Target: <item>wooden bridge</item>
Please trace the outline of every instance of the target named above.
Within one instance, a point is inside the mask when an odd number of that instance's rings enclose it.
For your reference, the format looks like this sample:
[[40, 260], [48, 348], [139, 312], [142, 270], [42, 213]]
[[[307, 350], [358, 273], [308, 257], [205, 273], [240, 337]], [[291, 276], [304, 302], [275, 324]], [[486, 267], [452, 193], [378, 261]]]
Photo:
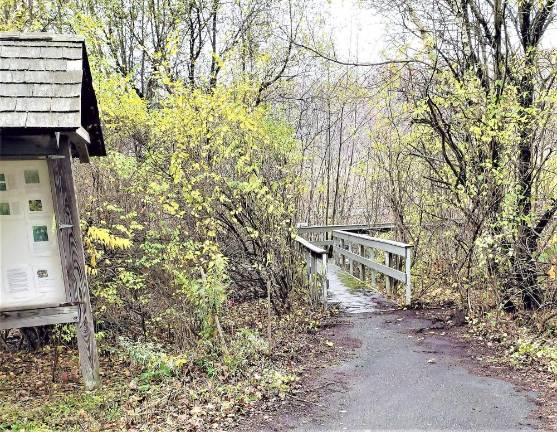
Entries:
[[[371, 236], [366, 233], [376, 233], [394, 230], [394, 224], [376, 224], [370, 225], [360, 224], [355, 225], [299, 226], [296, 240], [302, 254], [306, 257], [307, 277], [311, 286], [316, 289], [320, 287], [321, 300], [326, 307], [330, 282], [341, 283], [336, 273], [344, 271], [364, 282], [369, 281], [372, 289], [377, 290], [378, 275], [383, 280], [387, 294], [391, 296], [399, 283], [405, 286], [404, 300], [406, 305], [410, 305], [412, 301], [412, 294], [411, 271], [413, 247], [412, 245]], [[331, 257], [334, 264], [329, 263]]]

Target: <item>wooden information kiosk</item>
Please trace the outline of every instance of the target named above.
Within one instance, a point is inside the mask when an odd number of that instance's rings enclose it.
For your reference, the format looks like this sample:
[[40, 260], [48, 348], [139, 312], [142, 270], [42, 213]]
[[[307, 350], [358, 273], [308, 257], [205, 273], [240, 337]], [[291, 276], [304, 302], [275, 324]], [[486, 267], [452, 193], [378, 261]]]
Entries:
[[91, 389], [99, 385], [99, 368], [75, 190], [72, 172], [72, 157], [79, 157], [81, 162], [89, 162], [89, 156], [105, 156], [105, 152], [96, 99], [92, 83], [84, 40], [77, 36], [42, 33], [0, 33], [0, 330], [63, 323], [76, 323], [81, 369], [86, 388]]

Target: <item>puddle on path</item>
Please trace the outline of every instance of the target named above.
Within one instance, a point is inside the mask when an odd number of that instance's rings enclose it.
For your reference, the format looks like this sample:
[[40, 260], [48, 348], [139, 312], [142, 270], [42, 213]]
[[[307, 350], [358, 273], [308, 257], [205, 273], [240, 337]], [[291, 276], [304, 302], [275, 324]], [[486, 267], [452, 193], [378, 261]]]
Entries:
[[349, 313], [367, 313], [379, 310], [378, 304], [381, 300], [381, 296], [373, 292], [369, 289], [348, 287], [342, 281], [340, 275], [342, 272], [337, 266], [331, 265], [328, 270], [329, 278], [328, 303], [339, 304], [342, 309]]

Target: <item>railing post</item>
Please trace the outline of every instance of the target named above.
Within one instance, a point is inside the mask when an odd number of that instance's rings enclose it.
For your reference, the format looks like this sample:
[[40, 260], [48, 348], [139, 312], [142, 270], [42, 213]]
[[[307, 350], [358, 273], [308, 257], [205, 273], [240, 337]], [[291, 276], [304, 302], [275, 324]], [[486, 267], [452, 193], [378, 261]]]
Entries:
[[[392, 281], [390, 276], [385, 275], [385, 281], [386, 291], [388, 295], [392, 294]], [[385, 252], [385, 264], [387, 267], [391, 267], [391, 253], [387, 252]]]
[[316, 289], [317, 281], [316, 283], [317, 267], [316, 269], [317, 262], [316, 257], [312, 252], [311, 257], [311, 267], [310, 284], [312, 293], [312, 297], [315, 299], [317, 296]]
[[[365, 281], [366, 277], [365, 276], [365, 266], [364, 264], [360, 264], [360, 279], [363, 281]], [[363, 257], [364, 258], [366, 258], [365, 253], [365, 247], [364, 245], [360, 245], [359, 250], [359, 255]]]
[[[349, 260], [349, 274], [352, 276], [354, 276], [354, 263], [352, 259], [350, 257]], [[349, 252], [353, 252], [353, 243], [351, 242], [348, 243], [348, 248]]]
[[[374, 269], [370, 269], [371, 279], [371, 286], [374, 291], [378, 291], [377, 290], [376, 271]], [[371, 261], [375, 261], [375, 253], [374, 249], [370, 249], [369, 252], [368, 257]]]
[[322, 299], [325, 310], [327, 307], [327, 302], [328, 280], [328, 260], [327, 253], [323, 254], [322, 255], [322, 264], [321, 268], [322, 284]]
[[[338, 255], [340, 255], [340, 266], [342, 270], [344, 270], [345, 264], [345, 257], [343, 253], [342, 252]], [[341, 238], [340, 244], [340, 248], [343, 252], [345, 249], [345, 243], [344, 239]]]
[[410, 306], [412, 301], [412, 295], [411, 272], [411, 264], [412, 248], [407, 246], [405, 253], [405, 265], [406, 281], [405, 302], [406, 306]]

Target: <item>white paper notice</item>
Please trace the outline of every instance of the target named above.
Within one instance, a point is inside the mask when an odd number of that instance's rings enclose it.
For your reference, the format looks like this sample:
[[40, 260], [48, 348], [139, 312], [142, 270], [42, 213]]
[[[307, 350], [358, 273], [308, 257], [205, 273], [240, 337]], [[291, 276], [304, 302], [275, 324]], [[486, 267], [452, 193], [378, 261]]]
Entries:
[[35, 267], [34, 270], [35, 283], [38, 291], [41, 293], [49, 293], [58, 288], [57, 280], [54, 276], [54, 273], [48, 264], [44, 265]]
[[29, 276], [29, 266], [21, 266], [23, 267], [8, 268], [6, 271], [7, 293], [15, 296], [20, 298], [25, 297], [31, 294], [32, 290], [32, 281]]
[[6, 277], [8, 288], [8, 293], [20, 295], [27, 292], [31, 291], [31, 280], [29, 277], [29, 268], [25, 267], [17, 267], [15, 268], [10, 268], [6, 270]]

